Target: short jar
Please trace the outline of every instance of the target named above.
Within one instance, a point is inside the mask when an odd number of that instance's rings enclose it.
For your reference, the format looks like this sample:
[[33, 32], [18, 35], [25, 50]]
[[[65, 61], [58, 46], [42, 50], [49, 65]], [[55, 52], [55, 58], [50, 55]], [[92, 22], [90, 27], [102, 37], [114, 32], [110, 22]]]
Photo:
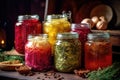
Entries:
[[96, 33], [89, 33], [88, 36], [88, 40], [85, 44], [85, 68], [91, 70], [97, 70], [99, 68], [103, 68], [111, 65], [112, 63], [112, 45], [110, 41], [110, 34], [106, 32], [100, 32]]
[[28, 36], [28, 40], [25, 46], [25, 64], [30, 67], [32, 67], [33, 70], [38, 71], [42, 71], [49, 70], [51, 67], [51, 46], [47, 39], [48, 37], [48, 35], [46, 34], [42, 34], [38, 35], [30, 35]]
[[78, 38], [79, 37], [77, 33], [75, 32], [71, 32], [66, 33], [58, 33], [57, 38], [57, 42], [56, 40], [54, 51], [54, 59], [55, 69], [61, 72], [73, 72], [73, 70], [80, 68], [81, 64], [81, 43]]

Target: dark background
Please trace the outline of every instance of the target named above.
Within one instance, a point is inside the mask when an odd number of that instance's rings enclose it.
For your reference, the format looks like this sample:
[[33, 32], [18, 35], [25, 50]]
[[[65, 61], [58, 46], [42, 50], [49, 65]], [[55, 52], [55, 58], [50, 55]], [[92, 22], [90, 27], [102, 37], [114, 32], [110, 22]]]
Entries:
[[[47, 0], [0, 0], [0, 28], [4, 29], [6, 33], [7, 43], [7, 49], [10, 50], [14, 45], [14, 25], [17, 21], [18, 14], [19, 15], [34, 14], [38, 14], [41, 22], [44, 20], [44, 16], [45, 2]], [[117, 20], [119, 11], [120, 11], [119, 4], [120, 4], [120, 0], [49, 0], [48, 13], [46, 14], [61, 14], [63, 10], [67, 12], [70, 11], [72, 12], [72, 22], [79, 23], [83, 18], [90, 17], [90, 11], [96, 6], [100, 4], [106, 4], [110, 6], [112, 8], [113, 12], [113, 17], [109, 24], [108, 29], [111, 30], [120, 30], [120, 25], [119, 23], [120, 21]]]

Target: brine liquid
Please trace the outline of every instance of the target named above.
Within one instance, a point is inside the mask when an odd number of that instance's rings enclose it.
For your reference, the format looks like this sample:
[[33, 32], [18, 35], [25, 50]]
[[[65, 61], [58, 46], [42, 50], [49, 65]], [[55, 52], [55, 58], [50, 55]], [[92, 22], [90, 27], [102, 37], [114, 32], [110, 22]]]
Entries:
[[24, 50], [25, 44], [27, 41], [28, 34], [40, 34], [42, 29], [41, 28], [41, 24], [38, 20], [34, 19], [29, 19], [31, 20], [25, 20], [22, 22], [17, 22], [15, 25], [15, 47], [16, 51], [20, 52], [18, 53], [23, 53], [24, 55]]
[[87, 42], [85, 45], [85, 68], [91, 70], [97, 70], [99, 68], [103, 68], [111, 65], [112, 63], [112, 50], [110, 42]]
[[52, 54], [54, 50], [55, 41], [56, 43], [56, 38], [58, 33], [69, 32], [70, 30], [70, 22], [63, 18], [64, 19], [52, 19], [51, 21], [47, 22], [46, 22], [42, 25], [44, 26], [43, 31], [46, 35], [47, 33], [49, 37], [48, 36], [48, 40], [52, 46]]
[[72, 30], [72, 32], [77, 32], [79, 35], [79, 39], [83, 45], [85, 45], [83, 44], [87, 41], [87, 37], [88, 33], [92, 32], [91, 31], [89, 27], [89, 25], [85, 24], [75, 24], [75, 26]]
[[87, 40], [87, 37], [88, 33], [92, 32], [91, 31], [88, 24], [74, 24], [76, 25], [72, 28], [72, 32], [77, 32], [79, 35], [79, 39], [81, 43], [82, 48], [82, 52], [81, 57], [82, 55], [81, 59], [82, 57], [82, 62], [81, 60], [82, 64], [82, 67], [84, 67], [84, 45]]

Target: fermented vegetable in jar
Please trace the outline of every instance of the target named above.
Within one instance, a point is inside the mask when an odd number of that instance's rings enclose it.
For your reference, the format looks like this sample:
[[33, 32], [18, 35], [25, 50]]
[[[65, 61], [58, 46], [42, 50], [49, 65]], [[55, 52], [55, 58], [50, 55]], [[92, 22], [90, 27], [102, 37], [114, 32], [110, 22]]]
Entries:
[[67, 16], [63, 15], [48, 15], [47, 18], [48, 19], [44, 22], [43, 27], [43, 32], [47, 34], [48, 34], [49, 37], [48, 40], [52, 46], [52, 53], [53, 51], [54, 48], [53, 47], [55, 43], [57, 35], [57, 33], [68, 32], [71, 30], [70, 26], [70, 22], [68, 21]]
[[83, 46], [84, 44], [87, 40], [87, 36], [89, 32], [90, 33], [91, 32], [90, 27], [90, 25], [85, 23], [79, 23], [81, 24], [73, 23], [71, 27], [71, 32], [77, 32], [79, 35], [79, 39], [81, 42]]
[[24, 48], [26, 41], [27, 43], [27, 38], [29, 34], [40, 34], [42, 30], [41, 23], [39, 20], [39, 16], [37, 15], [21, 15], [19, 16], [18, 17], [18, 22], [16, 22], [15, 27], [15, 47], [16, 51], [18, 51], [20, 53], [24, 54]]
[[110, 41], [110, 37], [109, 33], [105, 32], [106, 33], [100, 32], [102, 33], [92, 33], [88, 34], [88, 40], [85, 44], [85, 68], [91, 70], [97, 70], [99, 68], [103, 68], [111, 65], [112, 63], [112, 46]]
[[71, 27], [71, 32], [77, 32], [79, 35], [79, 40], [81, 41], [82, 47], [82, 55], [81, 53], [82, 57], [82, 67], [84, 67], [84, 45], [87, 40], [87, 36], [89, 32], [90, 33], [91, 32], [90, 27], [90, 25], [85, 23], [73, 23]]
[[29, 66], [29, 67], [33, 67], [31, 68], [36, 71], [40, 71], [49, 70], [51, 67], [51, 46], [47, 39], [48, 35], [46, 34], [42, 34], [38, 35], [29, 35], [28, 41], [27, 42], [25, 46], [25, 64]]
[[81, 64], [81, 43], [78, 39], [78, 34], [74, 32], [69, 33], [69, 32], [67, 33], [58, 33], [57, 38], [57, 40], [55, 44], [54, 53], [54, 62], [56, 70], [60, 71], [61, 72], [73, 72], [74, 69], [76, 69], [80, 68]]

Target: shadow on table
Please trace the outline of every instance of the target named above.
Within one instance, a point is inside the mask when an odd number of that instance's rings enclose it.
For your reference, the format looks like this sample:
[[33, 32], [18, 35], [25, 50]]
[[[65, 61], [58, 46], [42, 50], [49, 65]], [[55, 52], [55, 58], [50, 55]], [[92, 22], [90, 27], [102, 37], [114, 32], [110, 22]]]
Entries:
[[22, 79], [12, 78], [10, 77], [0, 76], [0, 80], [28, 80], [26, 79]]

